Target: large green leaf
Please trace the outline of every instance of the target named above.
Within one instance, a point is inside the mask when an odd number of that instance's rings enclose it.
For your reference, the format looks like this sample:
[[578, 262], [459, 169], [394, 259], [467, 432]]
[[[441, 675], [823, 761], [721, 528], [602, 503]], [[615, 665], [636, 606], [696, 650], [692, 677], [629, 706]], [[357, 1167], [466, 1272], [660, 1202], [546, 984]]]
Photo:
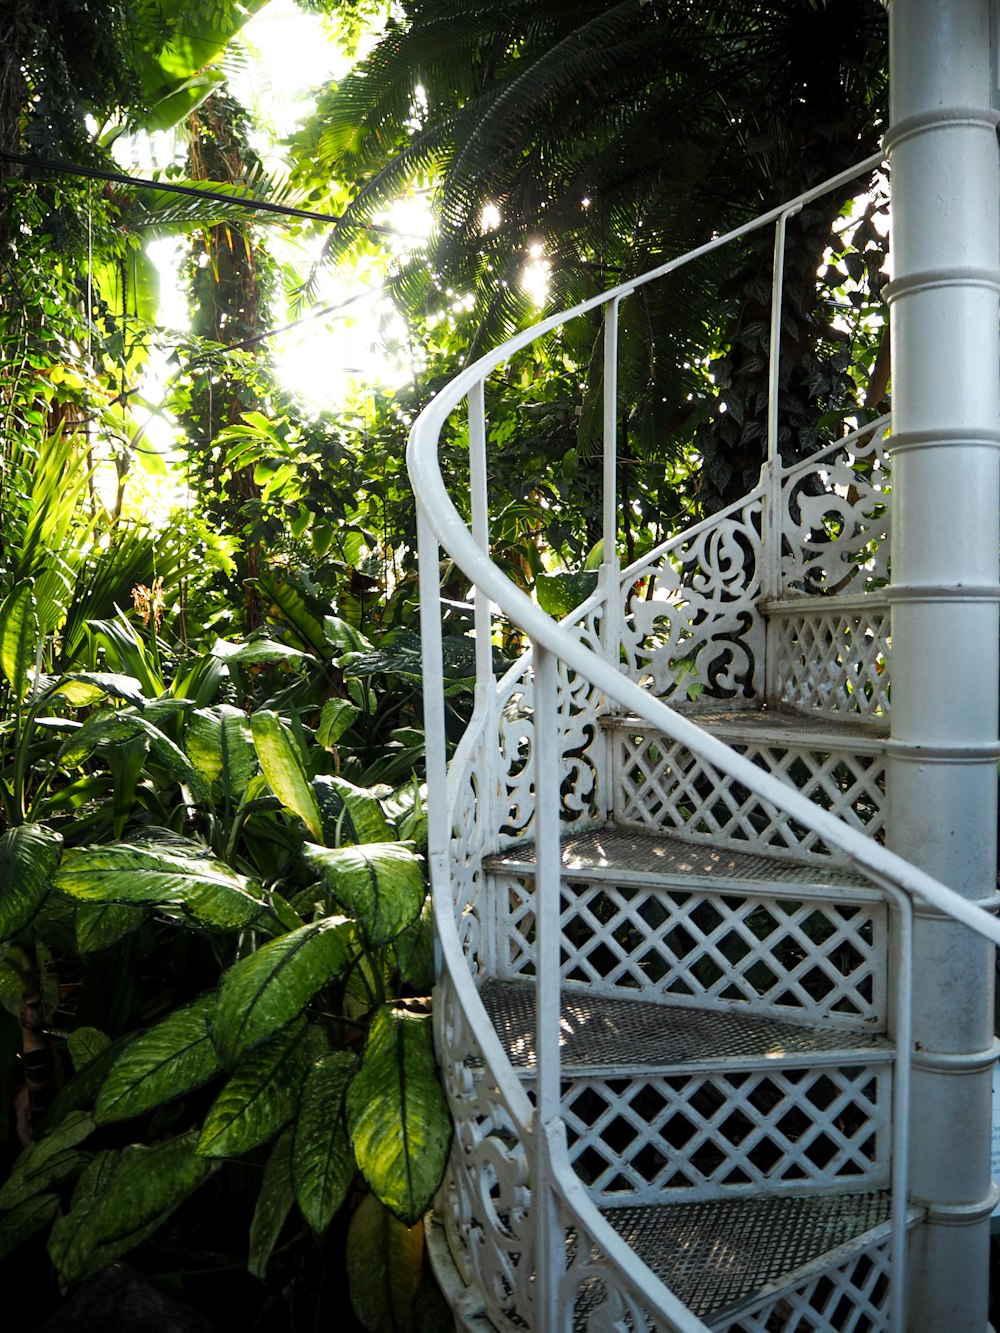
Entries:
[[120, 673], [79, 672], [61, 677], [54, 691], [63, 696], [76, 707], [87, 707], [108, 696], [120, 698], [127, 703], [140, 707], [146, 703], [140, 682], [135, 677]]
[[56, 1221], [49, 1242], [49, 1252], [64, 1282], [74, 1282], [135, 1247], [153, 1233], [194, 1190], [211, 1174], [218, 1164], [197, 1154], [195, 1131], [149, 1147], [129, 1146], [113, 1163], [106, 1157], [95, 1163], [96, 1175], [80, 1182], [84, 1188], [76, 1190], [69, 1213]]
[[225, 662], [246, 666], [268, 665], [280, 662], [294, 662], [298, 663], [312, 661], [311, 655], [275, 639], [261, 639], [239, 644], [220, 639], [216, 641], [211, 650], [212, 654]]
[[203, 777], [180, 748], [156, 726], [139, 712], [130, 706], [119, 710], [105, 708], [96, 712], [67, 741], [60, 754], [60, 760], [69, 767], [77, 767], [96, 752], [111, 746], [120, 745], [134, 738], [141, 738], [146, 745], [151, 756], [179, 782], [188, 786], [196, 797], [203, 799], [209, 794]]
[[295, 1124], [292, 1145], [291, 1170], [295, 1197], [305, 1219], [317, 1234], [324, 1231], [344, 1201], [357, 1169], [346, 1128], [345, 1101], [347, 1090], [357, 1066], [356, 1058], [349, 1052], [337, 1051], [326, 1056], [311, 1069], [303, 1087], [300, 1110]]
[[31, 922], [44, 902], [60, 859], [63, 838], [58, 832], [40, 824], [27, 824], [7, 830], [0, 838], [0, 942], [12, 938]]
[[209, 68], [251, 15], [266, 4], [267, 0], [219, 0], [207, 5], [201, 0], [142, 0], [136, 11], [136, 31], [143, 57], [140, 65], [145, 103], [150, 109], [141, 119], [142, 129], [164, 130], [178, 124], [218, 86], [221, 75]]
[[331, 846], [345, 842], [356, 843], [389, 842], [393, 837], [393, 831], [379, 801], [365, 789], [339, 778], [324, 774], [314, 778], [313, 789], [321, 811], [324, 841]]
[[252, 714], [251, 723], [254, 742], [263, 772], [271, 789], [282, 805], [303, 820], [313, 837], [322, 838], [323, 834], [320, 814], [301, 750], [290, 730], [276, 713], [264, 710]]
[[337, 743], [360, 714], [360, 710], [348, 700], [336, 697], [327, 700], [324, 704], [316, 734], [317, 742], [328, 750], [335, 750]]
[[301, 1087], [322, 1036], [301, 1020], [279, 1033], [268, 1042], [251, 1050], [240, 1063], [206, 1116], [198, 1145], [198, 1152], [210, 1157], [237, 1156], [261, 1144], [284, 1127], [294, 1114], [299, 1100]]
[[417, 1290], [421, 1279], [423, 1256], [423, 1227], [421, 1222], [406, 1227], [371, 1195], [367, 1195], [355, 1212], [348, 1233], [346, 1256], [351, 1302], [358, 1319], [369, 1333], [410, 1333]]
[[93, 953], [109, 947], [144, 923], [149, 918], [149, 908], [123, 905], [116, 903], [97, 903], [77, 902], [74, 918], [74, 925], [77, 947], [81, 954]]
[[323, 659], [331, 655], [331, 644], [326, 633], [323, 612], [316, 603], [316, 599], [308, 596], [297, 583], [273, 568], [262, 570], [257, 580], [260, 590], [271, 603], [270, 614], [279, 616], [298, 637], [306, 650]]
[[394, 942], [394, 950], [401, 975], [417, 994], [429, 994], [436, 980], [435, 969], [433, 913], [431, 899], [429, 894], [423, 904], [420, 915]]
[[424, 1213], [442, 1179], [452, 1132], [451, 1121], [436, 1071], [429, 1019], [386, 1007], [376, 1011], [366, 1042], [362, 1066], [347, 1092], [348, 1126], [358, 1164], [374, 1194], [403, 1222], [413, 1225]]
[[259, 1195], [251, 1224], [247, 1269], [263, 1282], [268, 1262], [288, 1216], [295, 1202], [291, 1170], [292, 1132], [289, 1128], [278, 1138], [265, 1166]]
[[597, 573], [587, 570], [574, 571], [560, 571], [538, 574], [535, 583], [535, 593], [540, 607], [550, 615], [558, 619], [566, 617], [593, 593], [597, 584]]
[[28, 683], [28, 674], [34, 664], [39, 638], [39, 629], [36, 611], [33, 580], [25, 579], [16, 584], [0, 606], [0, 664], [16, 700], [23, 699]]
[[28, 1145], [16, 1160], [9, 1176], [0, 1190], [0, 1209], [8, 1209], [18, 1206], [26, 1200], [79, 1173], [89, 1159], [89, 1155], [79, 1152], [76, 1147], [94, 1130], [94, 1121], [85, 1112], [78, 1111], [70, 1114], [52, 1131]]
[[420, 915], [426, 890], [422, 865], [411, 849], [399, 842], [383, 842], [329, 849], [312, 844], [305, 844], [303, 855], [307, 863], [322, 876], [329, 892], [345, 912], [360, 921], [369, 945], [379, 946], [395, 938]]
[[147, 844], [115, 843], [76, 850], [64, 857], [54, 881], [58, 889], [84, 902], [139, 904], [176, 909], [203, 925], [236, 930], [253, 924], [268, 909], [254, 882], [210, 855], [202, 845], [177, 839], [170, 843], [151, 842]]
[[111, 1045], [111, 1038], [101, 1030], [91, 1026], [82, 1026], [73, 1030], [66, 1039], [67, 1048], [74, 1070], [79, 1071], [101, 1056]]
[[100, 1123], [125, 1119], [142, 1114], [208, 1081], [221, 1068], [206, 1023], [215, 1001], [202, 997], [171, 1014], [167, 1018], [139, 1037], [118, 1057], [105, 1079], [95, 1107], [95, 1120]]
[[356, 951], [355, 925], [341, 917], [328, 917], [281, 935], [228, 969], [221, 984], [215, 1011], [211, 1018], [212, 1036], [224, 1065], [232, 1066], [245, 1052], [291, 1022], [321, 988], [342, 972]]
[[211, 708], [197, 710], [191, 714], [187, 724], [184, 741], [187, 752], [196, 767], [209, 783], [221, 779], [228, 792], [241, 797], [257, 768], [257, 756], [247, 716], [243, 711], [229, 704], [221, 704]]
[[105, 1075], [119, 1055], [136, 1037], [130, 1031], [86, 1060], [84, 1064], [73, 1064], [77, 1071], [61, 1088], [46, 1112], [43, 1122], [45, 1126], [59, 1126], [73, 1111], [92, 1107], [103, 1083]]
[[59, 1195], [49, 1193], [41, 1193], [25, 1200], [0, 1218], [0, 1260], [8, 1256], [25, 1241], [52, 1220], [60, 1205]]

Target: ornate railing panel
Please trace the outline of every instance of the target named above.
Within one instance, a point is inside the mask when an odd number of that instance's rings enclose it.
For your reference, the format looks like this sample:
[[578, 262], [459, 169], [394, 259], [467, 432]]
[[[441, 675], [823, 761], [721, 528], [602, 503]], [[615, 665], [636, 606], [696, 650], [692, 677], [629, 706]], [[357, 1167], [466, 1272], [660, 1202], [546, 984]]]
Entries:
[[791, 1292], [784, 1292], [777, 1301], [772, 1297], [757, 1303], [752, 1313], [742, 1315], [733, 1321], [726, 1318], [712, 1325], [718, 1333], [772, 1333], [775, 1328], [802, 1333], [827, 1333], [834, 1328], [857, 1330], [878, 1330], [887, 1326], [892, 1256], [888, 1240], [879, 1238], [840, 1270], [815, 1274], [806, 1278]]
[[761, 487], [746, 500], [653, 551], [622, 573], [622, 599], [625, 609], [622, 637], [622, 660], [629, 675], [662, 698], [686, 698], [691, 690], [719, 700], [747, 700], [762, 696], [764, 676], [764, 623], [758, 607], [761, 589]]
[[[500, 759], [498, 793], [498, 826], [483, 849], [485, 853], [524, 840], [531, 835], [536, 805], [531, 762], [534, 730], [533, 665], [530, 652], [498, 683], [496, 700], [497, 750]], [[599, 721], [605, 710], [605, 696], [583, 677], [560, 663], [558, 670], [559, 746], [562, 770], [563, 819], [568, 825], [592, 823], [603, 817], [606, 799], [606, 744]], [[574, 617], [573, 630], [595, 652], [601, 649], [602, 604], [596, 596]]]
[[695, 1200], [818, 1190], [840, 1183], [852, 1188], [878, 1188], [888, 1184], [891, 1072], [887, 1064], [867, 1064], [859, 1055], [856, 1066], [775, 1067], [765, 1072], [746, 1070], [698, 1074], [684, 1073], [622, 1077], [575, 1076], [563, 1097], [570, 1159], [595, 1202], [603, 1206], [674, 1203]]
[[891, 525], [889, 499], [891, 475], [886, 449], [885, 418], [834, 443], [807, 460], [782, 471], [780, 490], [781, 563], [781, 595], [833, 595], [874, 590], [886, 586], [889, 575]]
[[[749, 786], [707, 763], [687, 748], [640, 724], [616, 727], [613, 759], [619, 818], [628, 823], [674, 831], [689, 839], [706, 840], [717, 846], [740, 850], [753, 846], [772, 855], [829, 856], [833, 850], [810, 826], [789, 819], [781, 808], [761, 799]], [[885, 819], [885, 757], [880, 746], [860, 737], [853, 748], [830, 751], [821, 740], [774, 744], [763, 727], [759, 738], [735, 741], [733, 747], [762, 769], [786, 780], [821, 808], [839, 815], [847, 824], [874, 837], [883, 832]]]
[[481, 1295], [485, 1312], [497, 1330], [516, 1330], [534, 1326], [530, 1298], [534, 1248], [528, 1142], [531, 1134], [518, 1124], [509, 1101], [499, 1090], [510, 1070], [492, 1068], [477, 1037], [474, 1020], [458, 998], [446, 974], [439, 987], [435, 1007], [436, 1033], [442, 1076], [455, 1128], [454, 1143], [441, 1196], [441, 1212], [451, 1254], [465, 1285]]

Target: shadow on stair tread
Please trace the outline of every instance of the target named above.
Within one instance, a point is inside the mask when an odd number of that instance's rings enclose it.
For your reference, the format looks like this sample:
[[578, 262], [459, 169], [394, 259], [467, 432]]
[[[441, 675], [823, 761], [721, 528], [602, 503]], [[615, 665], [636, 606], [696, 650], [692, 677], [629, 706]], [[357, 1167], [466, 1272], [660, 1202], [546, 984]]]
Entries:
[[[852, 1058], [891, 1061], [893, 1045], [879, 1034], [791, 1022], [763, 1015], [595, 994], [583, 986], [563, 986], [560, 1041], [564, 1071], [568, 1073], [626, 1067], [632, 1074], [644, 1069], [675, 1066], [729, 1068], [743, 1061], [757, 1068], [762, 1062], [808, 1064]], [[533, 983], [490, 980], [482, 985], [481, 999], [515, 1069], [522, 1073], [535, 1067], [535, 1004]]]

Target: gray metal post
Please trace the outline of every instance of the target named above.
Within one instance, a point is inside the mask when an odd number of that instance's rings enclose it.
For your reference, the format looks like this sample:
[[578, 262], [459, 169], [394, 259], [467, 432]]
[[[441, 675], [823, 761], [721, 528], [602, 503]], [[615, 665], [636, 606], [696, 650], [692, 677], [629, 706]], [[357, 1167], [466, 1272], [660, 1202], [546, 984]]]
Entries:
[[[891, 125], [886, 141], [892, 168], [894, 276], [889, 292], [892, 325], [894, 538], [891, 598], [893, 622], [890, 846], [967, 898], [989, 903], [996, 889], [999, 508], [1000, 504], [1000, 175], [992, 85], [990, 0], [890, 0]], [[915, 922], [911, 1199], [928, 1211], [911, 1249], [909, 1333], [983, 1333], [987, 1325], [991, 1097], [993, 948], [970, 932], [929, 911]]]

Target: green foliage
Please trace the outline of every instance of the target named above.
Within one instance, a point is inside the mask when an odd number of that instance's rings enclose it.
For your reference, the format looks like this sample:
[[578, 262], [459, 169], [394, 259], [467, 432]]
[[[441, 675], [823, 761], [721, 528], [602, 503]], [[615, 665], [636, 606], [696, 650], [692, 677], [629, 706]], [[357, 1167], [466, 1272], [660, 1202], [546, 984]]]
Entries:
[[[0, 1189], [0, 1251], [14, 1251], [48, 1228], [48, 1252], [63, 1282], [71, 1283], [146, 1242], [213, 1177], [217, 1194], [241, 1161], [268, 1160], [245, 1239], [248, 1270], [265, 1279], [286, 1220], [294, 1211], [320, 1236], [357, 1199], [360, 1182], [409, 1218], [427, 1207], [441, 1177], [451, 1132], [424, 1020], [395, 1007], [409, 977], [429, 978], [401, 964], [427, 903], [423, 865], [402, 831], [414, 829], [419, 790], [389, 803], [332, 773], [352, 709], [326, 709], [321, 746], [296, 708], [244, 710], [217, 697], [232, 672], [268, 670], [296, 679], [302, 658], [260, 638], [253, 653], [215, 642], [198, 663], [169, 680], [124, 619], [95, 626], [120, 670], [79, 672], [49, 679], [10, 733], [21, 762], [25, 816], [0, 836], [0, 925], [12, 943], [5, 961], [14, 1006], [52, 958], [50, 944], [77, 952], [84, 975], [83, 997], [100, 1021], [72, 1031], [63, 1055], [75, 1069]], [[181, 971], [124, 1013], [107, 969], [110, 954], [146, 960], [154, 931], [183, 952], [185, 940], [206, 945], [196, 972]], [[37, 720], [41, 706], [61, 707], [54, 746]], [[61, 821], [69, 790], [78, 792], [72, 821]], [[357, 646], [358, 637], [331, 624], [324, 631]], [[39, 751], [51, 764], [42, 777]]]
[[414, 1303], [420, 1280], [423, 1239], [421, 1222], [409, 1228], [378, 1202], [374, 1196], [369, 1196], [359, 1207], [353, 1218], [348, 1239], [348, 1271], [352, 1304], [365, 1327], [373, 1333], [408, 1333], [413, 1325]]
[[376, 1012], [366, 1042], [362, 1067], [347, 1090], [347, 1122], [357, 1161], [375, 1196], [409, 1227], [419, 1221], [441, 1178], [438, 1168], [451, 1138], [450, 1116], [436, 1075], [429, 1018], [383, 1007]]
[[155, 1232], [192, 1191], [202, 1184], [215, 1168], [215, 1164], [196, 1152], [195, 1134], [185, 1134], [148, 1147], [131, 1145], [118, 1153], [107, 1153], [93, 1160], [74, 1191], [69, 1212], [55, 1220], [48, 1248], [63, 1282], [75, 1282], [131, 1250]]

